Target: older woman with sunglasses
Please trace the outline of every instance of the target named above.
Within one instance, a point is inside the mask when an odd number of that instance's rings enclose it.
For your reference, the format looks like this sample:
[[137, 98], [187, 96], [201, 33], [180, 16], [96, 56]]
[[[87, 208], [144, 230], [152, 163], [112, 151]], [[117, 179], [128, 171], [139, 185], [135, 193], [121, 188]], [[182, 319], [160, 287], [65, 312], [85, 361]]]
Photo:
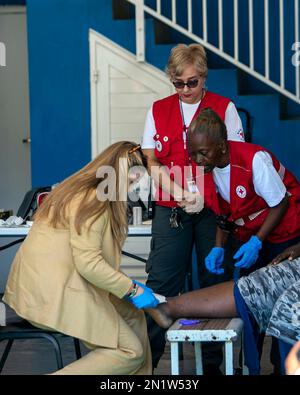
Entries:
[[[144, 153], [147, 157], [149, 172], [158, 186], [156, 201], [155, 214], [152, 225], [152, 235], [151, 250], [146, 269], [149, 275], [147, 285], [157, 292], [169, 296], [174, 296], [183, 291], [185, 279], [190, 266], [192, 249], [195, 241], [198, 260], [200, 286], [204, 287], [232, 277], [230, 269], [220, 278], [214, 274], [207, 273], [204, 267], [204, 259], [214, 244], [215, 231], [216, 227], [213, 213], [208, 209], [203, 207], [203, 192], [196, 187], [196, 171], [194, 162], [190, 159], [187, 147], [187, 130], [192, 120], [196, 118], [200, 110], [206, 107], [212, 107], [224, 121], [228, 130], [228, 138], [232, 140], [244, 141], [243, 132], [241, 122], [234, 104], [228, 99], [207, 90], [205, 84], [208, 73], [206, 54], [204, 49], [201, 45], [195, 44], [188, 45], [180, 44], [172, 49], [166, 71], [177, 93], [158, 101], [154, 102], [148, 113], [145, 125], [142, 147]], [[153, 358], [154, 368], [163, 352], [165, 343], [164, 334], [150, 319], [148, 327]], [[187, 177], [170, 178], [169, 169], [187, 169]], [[207, 365], [218, 365], [221, 361], [221, 356], [217, 357], [207, 358]]]
[[142, 308], [155, 307], [158, 302], [150, 289], [129, 277], [120, 271], [120, 263], [121, 249], [127, 234], [127, 186], [137, 180], [147, 162], [138, 144], [124, 141], [116, 143], [106, 149], [90, 163], [56, 187], [43, 202], [36, 213], [33, 226], [14, 259], [5, 291], [4, 299], [19, 315], [38, 327], [54, 330], [81, 339], [91, 352], [55, 373], [62, 375], [73, 375], [148, 374], [152, 373], [151, 353], [147, 332], [146, 322]]

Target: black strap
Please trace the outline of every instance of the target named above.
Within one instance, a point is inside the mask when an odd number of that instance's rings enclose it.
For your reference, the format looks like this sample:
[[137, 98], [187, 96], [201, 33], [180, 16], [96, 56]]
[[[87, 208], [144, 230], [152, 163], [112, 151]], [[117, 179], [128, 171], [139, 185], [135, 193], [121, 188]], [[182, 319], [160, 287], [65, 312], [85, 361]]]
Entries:
[[4, 246], [0, 246], [0, 251], [2, 251], [12, 246], [22, 242], [25, 240], [25, 236], [24, 238], [21, 238], [5, 245]]
[[147, 262], [147, 260], [142, 258], [138, 256], [127, 252], [122, 250], [122, 254], [124, 255], [132, 258], [142, 262], [145, 263]]

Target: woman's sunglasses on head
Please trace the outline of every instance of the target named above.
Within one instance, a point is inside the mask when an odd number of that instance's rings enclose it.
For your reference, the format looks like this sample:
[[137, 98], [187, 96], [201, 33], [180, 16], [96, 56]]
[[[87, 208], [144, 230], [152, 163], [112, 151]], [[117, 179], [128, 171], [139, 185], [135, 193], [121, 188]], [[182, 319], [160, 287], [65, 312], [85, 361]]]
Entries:
[[199, 80], [200, 79], [193, 79], [195, 80], [190, 80], [187, 82], [186, 83], [182, 81], [173, 81], [173, 84], [176, 89], [183, 89], [186, 85], [189, 88], [193, 88], [197, 87]]
[[128, 153], [129, 154], [131, 154], [137, 151], [137, 150], [141, 150], [141, 145], [139, 144], [129, 150]]
[[144, 155], [142, 151], [141, 146], [139, 143], [138, 145], [130, 149], [128, 152], [129, 155], [133, 154], [134, 152], [138, 151], [140, 152], [143, 166], [147, 168], [147, 159]]

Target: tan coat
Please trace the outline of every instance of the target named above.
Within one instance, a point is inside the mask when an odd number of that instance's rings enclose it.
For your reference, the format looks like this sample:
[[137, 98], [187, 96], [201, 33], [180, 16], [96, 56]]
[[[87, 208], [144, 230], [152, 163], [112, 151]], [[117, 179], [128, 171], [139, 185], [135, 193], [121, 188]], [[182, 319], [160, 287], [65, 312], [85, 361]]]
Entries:
[[[93, 224], [91, 230], [87, 231], [87, 226], [83, 227], [79, 236], [74, 227], [74, 217], [70, 216], [68, 225], [66, 229], [55, 229], [46, 223], [36, 222], [18, 251], [12, 265], [3, 299], [21, 316], [31, 321], [81, 339], [95, 345], [112, 348], [116, 348], [118, 344], [119, 324], [118, 314], [109, 296], [111, 294], [121, 298], [127, 293], [131, 285], [131, 280], [119, 270], [120, 260], [120, 254], [113, 241], [110, 223], [106, 212]], [[69, 212], [75, 213], [74, 206]]]

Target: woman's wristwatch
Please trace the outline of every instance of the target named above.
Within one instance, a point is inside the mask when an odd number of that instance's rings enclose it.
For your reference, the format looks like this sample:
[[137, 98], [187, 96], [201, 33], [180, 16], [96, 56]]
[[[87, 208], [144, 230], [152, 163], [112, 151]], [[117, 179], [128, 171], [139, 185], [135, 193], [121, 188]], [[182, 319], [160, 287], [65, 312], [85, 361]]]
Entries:
[[132, 291], [129, 292], [126, 296], [129, 298], [133, 298], [137, 293], [139, 286], [137, 285], [139, 284], [133, 283], [133, 287]]

